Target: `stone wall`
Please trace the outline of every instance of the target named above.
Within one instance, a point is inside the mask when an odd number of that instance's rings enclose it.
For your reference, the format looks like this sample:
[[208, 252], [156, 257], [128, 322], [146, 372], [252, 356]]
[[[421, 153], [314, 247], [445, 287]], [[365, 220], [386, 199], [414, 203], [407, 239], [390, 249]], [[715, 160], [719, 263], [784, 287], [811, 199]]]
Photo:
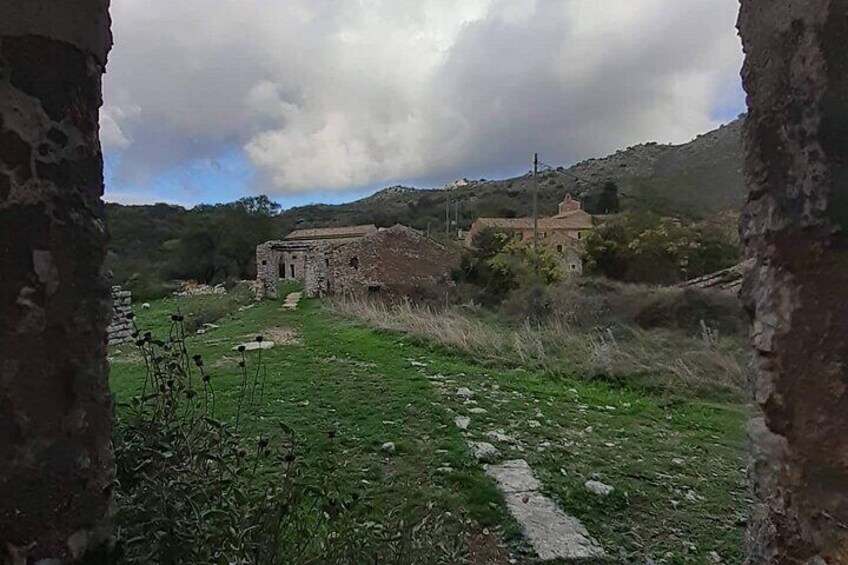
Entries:
[[108, 563], [111, 546], [114, 476], [111, 429], [114, 408], [108, 385], [106, 331], [112, 308], [109, 286], [104, 276], [107, 235], [104, 222], [102, 160], [97, 113], [101, 104], [101, 79], [110, 45], [108, 0], [74, 0], [0, 1], [0, 250], [0, 485], [0, 563]]
[[406, 297], [415, 299], [438, 298], [443, 297], [451, 283], [451, 270], [459, 264], [459, 252], [440, 245], [414, 230], [403, 226], [395, 226], [333, 249], [325, 255], [327, 293], [358, 296], [377, 294], [391, 298]]
[[277, 288], [280, 278], [279, 270], [282, 252], [276, 248], [284, 244], [282, 240], [275, 240], [266, 242], [257, 246], [256, 251], [256, 262], [257, 276], [255, 289], [257, 299], [269, 298], [273, 299], [277, 298]]
[[751, 337], [759, 369], [751, 384], [759, 412], [749, 423], [754, 502], [746, 539], [746, 564], [848, 564], [848, 340], [848, 81], [848, 0], [743, 0], [739, 21], [746, 59], [742, 73], [749, 107], [744, 134], [745, 166], [748, 200], [740, 220], [743, 250], [755, 263], [743, 282], [741, 297], [753, 320]]
[[116, 345], [133, 342], [132, 332], [133, 328], [131, 320], [127, 317], [132, 311], [132, 298], [130, 290], [124, 290], [119, 286], [113, 286], [112, 290], [113, 312], [110, 324], [107, 328], [108, 346]]

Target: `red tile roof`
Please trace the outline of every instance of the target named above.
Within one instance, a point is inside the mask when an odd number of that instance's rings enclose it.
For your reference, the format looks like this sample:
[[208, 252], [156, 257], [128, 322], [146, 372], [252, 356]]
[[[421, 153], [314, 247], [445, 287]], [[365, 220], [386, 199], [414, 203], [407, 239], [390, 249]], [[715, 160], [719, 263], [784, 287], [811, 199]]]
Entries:
[[[593, 227], [592, 216], [586, 212], [580, 211], [576, 211], [564, 215], [553, 217], [538, 218], [538, 228], [541, 230], [553, 231], [560, 230], [577, 230], [590, 229]], [[520, 230], [533, 229], [533, 218], [479, 218], [475, 223], [475, 228], [480, 229], [488, 228]]]

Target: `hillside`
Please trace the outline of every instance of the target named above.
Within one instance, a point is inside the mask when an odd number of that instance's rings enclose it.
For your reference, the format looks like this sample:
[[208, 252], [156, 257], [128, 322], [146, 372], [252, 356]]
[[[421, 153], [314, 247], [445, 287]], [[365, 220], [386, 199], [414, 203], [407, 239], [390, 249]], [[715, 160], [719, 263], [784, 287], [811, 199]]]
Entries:
[[[583, 197], [591, 211], [593, 197], [605, 181], [612, 180], [620, 186], [623, 207], [642, 205], [666, 214], [691, 216], [697, 219], [740, 206], [745, 198], [742, 174], [741, 137], [742, 118], [681, 145], [639, 144], [603, 158], [587, 160], [568, 168], [561, 167], [540, 174], [539, 210], [541, 214], [553, 214], [566, 191]], [[529, 174], [511, 179], [469, 181], [466, 185], [448, 189], [415, 189], [404, 187], [390, 187], [359, 201], [338, 205], [313, 205], [289, 209], [278, 216], [280, 232], [285, 233], [296, 227], [309, 227], [369, 223], [385, 226], [402, 223], [421, 229], [444, 230], [445, 197], [450, 196], [452, 216], [458, 209], [460, 227], [467, 227], [479, 216], [515, 217], [530, 214], [532, 209], [532, 179]]]
[[[308, 205], [276, 213], [275, 205], [264, 197], [251, 198], [229, 205], [199, 206], [190, 210], [163, 204], [140, 206], [107, 205], [106, 216], [111, 237], [107, 266], [113, 273], [115, 283], [127, 284], [137, 293], [155, 297], [167, 291], [161, 282], [171, 278], [196, 278], [207, 282], [251, 276], [254, 245], [274, 237], [281, 237], [296, 228], [321, 227], [373, 223], [382, 227], [399, 223], [430, 232], [435, 236], [444, 233], [446, 198], [450, 199], [451, 216], [458, 215], [458, 228], [468, 228], [477, 217], [522, 217], [532, 214], [533, 179], [529, 174], [511, 179], [469, 181], [438, 189], [416, 189], [398, 186], [387, 188], [359, 201], [338, 205]], [[566, 192], [582, 197], [587, 210], [598, 214], [597, 197], [605, 181], [617, 182], [622, 208], [645, 207], [664, 215], [687, 216], [695, 220], [716, 218], [735, 233], [733, 214], [718, 214], [741, 206], [744, 190], [741, 169], [741, 119], [678, 146], [647, 143], [621, 150], [604, 158], [586, 160], [569, 168], [560, 167], [539, 173], [539, 213], [552, 215]]]

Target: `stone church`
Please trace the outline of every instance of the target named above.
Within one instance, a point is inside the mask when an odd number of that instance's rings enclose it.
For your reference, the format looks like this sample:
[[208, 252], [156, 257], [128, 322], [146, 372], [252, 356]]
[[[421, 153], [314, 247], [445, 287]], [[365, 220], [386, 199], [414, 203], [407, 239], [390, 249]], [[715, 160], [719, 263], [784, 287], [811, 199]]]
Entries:
[[[559, 205], [559, 212], [555, 216], [538, 218], [537, 225], [539, 244], [549, 247], [560, 261], [561, 266], [566, 273], [582, 273], [582, 240], [586, 233], [594, 228], [598, 219], [581, 208], [582, 204], [567, 194], [565, 198]], [[534, 236], [534, 222], [532, 217], [522, 218], [478, 218], [466, 234], [466, 245], [471, 246], [476, 235], [486, 229], [518, 234], [525, 240], [532, 240]]]

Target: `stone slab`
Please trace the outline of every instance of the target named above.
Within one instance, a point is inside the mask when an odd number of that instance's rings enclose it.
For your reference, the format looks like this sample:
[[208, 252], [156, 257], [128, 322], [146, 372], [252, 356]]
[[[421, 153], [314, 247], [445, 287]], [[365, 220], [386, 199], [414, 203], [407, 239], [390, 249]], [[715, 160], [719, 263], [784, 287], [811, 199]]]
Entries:
[[253, 341], [237, 345], [232, 348], [236, 352], [240, 346], [244, 346], [245, 351], [263, 350], [272, 349], [276, 344], [272, 341], [265, 341], [259, 342]]
[[526, 537], [541, 560], [563, 559], [568, 562], [605, 558], [605, 552], [590, 536], [586, 529], [579, 520], [564, 513], [552, 500], [538, 492], [532, 491], [521, 493], [505, 493], [504, 496], [511, 513], [520, 524]]
[[540, 484], [525, 460], [511, 460], [498, 465], [486, 465], [484, 468], [488, 476], [494, 479], [499, 489], [503, 494], [510, 512], [519, 523], [527, 539], [542, 561], [560, 559], [572, 562], [605, 558], [605, 552], [591, 536], [579, 520], [563, 512], [554, 501], [539, 492]]
[[505, 493], [517, 493], [533, 491], [538, 491], [540, 488], [540, 484], [533, 474], [532, 470], [524, 459], [510, 460], [498, 465], [487, 465], [484, 467], [486, 474], [495, 480], [500, 490]]

